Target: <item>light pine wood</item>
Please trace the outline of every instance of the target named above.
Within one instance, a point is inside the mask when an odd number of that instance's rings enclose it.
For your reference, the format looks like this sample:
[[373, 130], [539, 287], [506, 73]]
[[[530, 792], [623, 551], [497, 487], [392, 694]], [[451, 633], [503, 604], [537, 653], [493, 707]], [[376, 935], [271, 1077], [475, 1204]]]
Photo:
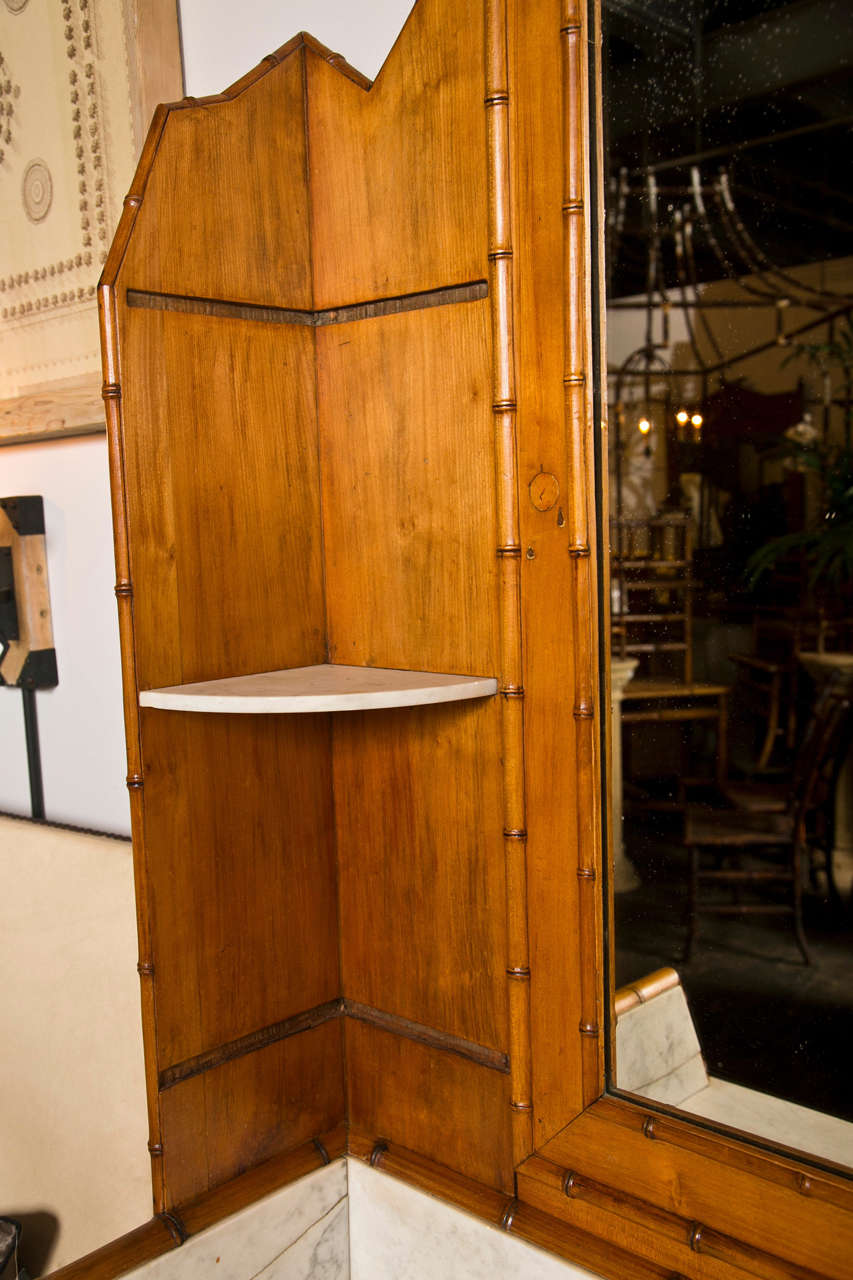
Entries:
[[[337, 907], [331, 821], [328, 725], [318, 717], [214, 717], [148, 710], [142, 715], [149, 892], [157, 928], [153, 956], [159, 1071], [330, 1000], [339, 994], [336, 949]], [[245, 795], [257, 789], [264, 797], [245, 818], [241, 817]]]
[[54, 648], [48, 579], [48, 566], [44, 533], [19, 534], [6, 510], [0, 507], [0, 547], [10, 548], [18, 633], [16, 638], [7, 640], [0, 661], [0, 676], [6, 684], [13, 685], [17, 683], [31, 652], [49, 650]]
[[141, 151], [152, 115], [160, 102], [177, 100], [183, 91], [183, 77], [177, 0], [123, 0], [128, 41], [134, 135], [137, 154]]
[[420, 1045], [349, 1019], [345, 1025], [347, 1073], [350, 1125], [355, 1131], [381, 1139], [390, 1132], [394, 1141], [451, 1170], [461, 1171], [468, 1180], [510, 1193], [513, 1186], [511, 1134], [507, 1119], [511, 1094], [510, 1076], [471, 1063], [456, 1055], [431, 1051]]
[[[157, 162], [147, 173], [141, 164], [130, 196], [141, 201], [124, 270], [126, 288], [247, 303], [309, 308], [312, 304], [304, 111], [304, 46], [300, 43], [282, 56], [280, 75], [270, 76], [271, 63], [262, 66], [251, 84], [238, 83], [220, 98], [217, 112], [188, 99], [154, 121], [149, 139], [156, 147]], [[164, 226], [179, 226], [188, 204], [194, 209], [195, 231], [175, 254], [172, 242], [161, 235]], [[257, 212], [251, 219], [243, 214], [250, 206]], [[218, 251], [208, 252], [214, 242]]]
[[[490, 675], [498, 672], [493, 440], [489, 408], [488, 303], [476, 301], [323, 329], [317, 332], [317, 384], [321, 425], [320, 470], [322, 487], [329, 653], [333, 662]], [[468, 168], [460, 163], [460, 182]]]
[[492, 678], [326, 664], [142, 691], [140, 697], [140, 706], [194, 712], [244, 714], [288, 714], [389, 708], [457, 701], [495, 695], [498, 681]]
[[483, 18], [480, 4], [448, 4], [443, 0], [423, 0], [415, 6], [369, 93], [337, 71], [312, 49], [306, 55], [309, 136], [311, 140], [311, 219], [315, 306], [330, 307], [485, 279], [486, 202], [482, 164], [483, 126]]
[[[605, 987], [603, 768], [599, 635], [608, 633], [606, 589], [600, 625], [596, 481], [591, 317], [593, 232], [588, 76], [598, 31], [578, 0], [420, 0], [373, 87], [309, 37], [298, 36], [220, 96], [158, 109], [100, 288], [136, 877], [155, 1206], [169, 1211], [346, 1123], [350, 1151], [605, 1276], [650, 1280], [839, 1275], [852, 1252], [850, 1190], [840, 1177], [604, 1095], [604, 1033], [614, 1011]], [[356, 668], [361, 692], [327, 692], [312, 706], [350, 713], [272, 716], [268, 681], [307, 683], [293, 668], [313, 668], [326, 682]], [[259, 698], [255, 714], [183, 714], [219, 689]], [[400, 696], [400, 679], [432, 704], [360, 707], [357, 700]]]
[[93, 374], [66, 383], [60, 382], [42, 390], [32, 391], [17, 397], [0, 400], [0, 445], [24, 444], [29, 442], [51, 440], [70, 435], [102, 434], [106, 429], [100, 379]]
[[[335, 815], [339, 884], [342, 905], [341, 932], [343, 990], [347, 997], [483, 1045], [508, 1052], [503, 910], [505, 885], [500, 819], [498, 704], [490, 702], [338, 717], [333, 727]], [[372, 792], [371, 779], [383, 779], [379, 793]]]
[[789, 1159], [738, 1148], [723, 1137], [698, 1131], [686, 1121], [653, 1115], [636, 1106], [605, 1098], [586, 1110], [574, 1123], [540, 1150], [540, 1154], [563, 1169], [612, 1188], [616, 1200], [627, 1194], [663, 1213], [676, 1213], [693, 1224], [739, 1242], [741, 1262], [755, 1249], [778, 1260], [756, 1274], [822, 1276], [845, 1280], [853, 1250], [853, 1219], [849, 1184], [829, 1174], [818, 1173]]

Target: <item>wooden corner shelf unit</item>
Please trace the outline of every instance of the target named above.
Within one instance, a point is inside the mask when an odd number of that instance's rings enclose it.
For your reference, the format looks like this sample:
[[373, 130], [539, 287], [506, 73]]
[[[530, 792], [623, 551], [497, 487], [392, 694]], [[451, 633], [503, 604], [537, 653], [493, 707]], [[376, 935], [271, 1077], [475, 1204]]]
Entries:
[[[155, 1220], [128, 1244], [124, 1260], [165, 1250], [175, 1222], [185, 1234], [346, 1149], [609, 1276], [737, 1279], [765, 1247], [749, 1214], [713, 1204], [697, 1175], [679, 1182], [680, 1207], [663, 1187], [676, 1143], [646, 1141], [636, 1105], [604, 1096], [607, 1007], [601, 767], [608, 716], [601, 716], [595, 495], [592, 186], [588, 85], [598, 34], [577, 0], [419, 0], [374, 84], [302, 34], [221, 95], [158, 108], [99, 289], [115, 527]], [[776, 1187], [782, 1236], [755, 1274], [778, 1276], [776, 1253], [806, 1266], [801, 1224], [814, 1210], [797, 1191]], [[692, 1213], [728, 1259], [702, 1271], [681, 1220]], [[572, 1167], [580, 1189], [588, 1164], [596, 1195], [553, 1190]], [[697, 1141], [692, 1168], [719, 1169], [716, 1147]], [[117, 1274], [106, 1260], [67, 1276]], [[827, 1259], [841, 1237], [818, 1230]], [[632, 1178], [619, 1165], [643, 1148]]]

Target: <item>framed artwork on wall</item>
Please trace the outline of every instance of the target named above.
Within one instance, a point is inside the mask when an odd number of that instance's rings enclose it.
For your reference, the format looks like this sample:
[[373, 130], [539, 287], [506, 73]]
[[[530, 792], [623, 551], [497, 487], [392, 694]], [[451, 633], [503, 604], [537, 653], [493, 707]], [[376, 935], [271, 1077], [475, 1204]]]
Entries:
[[0, 0], [0, 445], [104, 431], [95, 287], [156, 104], [182, 95], [182, 73], [176, 0], [55, 0], [47, 5], [29, 0]]

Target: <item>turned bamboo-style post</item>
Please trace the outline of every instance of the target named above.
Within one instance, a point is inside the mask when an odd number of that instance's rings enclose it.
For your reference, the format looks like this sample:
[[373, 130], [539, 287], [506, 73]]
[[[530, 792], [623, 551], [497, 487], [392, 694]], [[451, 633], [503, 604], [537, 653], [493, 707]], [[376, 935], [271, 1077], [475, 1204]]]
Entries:
[[[138, 177], [125, 201], [123, 215], [98, 288], [104, 379], [102, 391], [107, 421], [116, 576], [116, 594], [119, 626], [130, 811], [136, 886], [138, 949], [148, 1118], [154, 1209], [157, 1214], [166, 1210], [156, 1050], [156, 1022], [149, 894], [150, 879], [145, 848], [142, 789], [144, 784], [139, 723], [138, 697], [133, 619], [133, 591], [128, 542], [124, 443], [115, 292], [111, 284], [125, 251], [141, 201], [144, 182]], [[155, 116], [138, 173], [146, 172], [145, 158], [152, 155], [167, 113], [162, 106]]]
[[532, 1084], [530, 1034], [530, 978], [527, 912], [526, 819], [525, 815], [521, 622], [521, 547], [519, 533], [515, 371], [509, 137], [509, 94], [505, 0], [486, 0], [486, 74], [485, 97], [488, 147], [488, 254], [493, 351], [492, 390], [495, 436], [501, 666], [499, 689], [502, 707], [503, 809], [507, 913], [507, 960], [513, 1160], [516, 1165], [533, 1150]]
[[592, 552], [590, 495], [595, 493], [594, 456], [590, 446], [593, 405], [587, 331], [589, 281], [587, 269], [587, 185], [586, 114], [588, 106], [585, 66], [587, 38], [585, 8], [575, 0], [566, 0], [561, 27], [563, 57], [564, 181], [563, 206], [564, 242], [564, 379], [567, 440], [570, 446], [569, 552], [574, 564], [575, 600], [572, 647], [574, 657], [577, 764], [579, 778], [593, 783], [587, 793], [596, 797], [595, 803], [577, 805], [578, 897], [580, 950], [582, 1075], [585, 1106], [601, 1093], [602, 1019], [594, 964], [601, 914], [598, 851], [601, 839], [601, 811], [597, 796], [599, 719], [595, 700], [596, 678], [595, 668], [596, 640], [594, 557]]

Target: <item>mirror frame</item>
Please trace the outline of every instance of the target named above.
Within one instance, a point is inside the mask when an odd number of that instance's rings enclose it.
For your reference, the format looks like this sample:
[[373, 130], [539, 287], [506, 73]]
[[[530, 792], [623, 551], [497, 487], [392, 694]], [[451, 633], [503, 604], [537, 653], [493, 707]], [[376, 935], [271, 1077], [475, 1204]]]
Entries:
[[[604, 762], [609, 750], [609, 685], [604, 638], [608, 636], [606, 445], [602, 383], [604, 337], [603, 312], [601, 40], [599, 0], [560, 0], [566, 166], [565, 240], [566, 345], [584, 361], [575, 378], [566, 379], [568, 450], [572, 471], [568, 501], [574, 601], [572, 647], [578, 693], [574, 713], [577, 754], [578, 850], [577, 980], [582, 1014], [573, 1048], [565, 1060], [538, 1063], [551, 1074], [563, 1072], [575, 1081], [581, 1104], [564, 1128], [517, 1163], [513, 1196], [478, 1184], [413, 1152], [343, 1128], [258, 1167], [181, 1207], [180, 1218], [166, 1212], [92, 1255], [55, 1273], [55, 1280], [108, 1280], [180, 1246], [186, 1238], [344, 1152], [364, 1160], [564, 1258], [617, 1280], [672, 1280], [676, 1276], [715, 1280], [845, 1277], [853, 1252], [853, 1187], [851, 1172], [680, 1116], [673, 1108], [619, 1094], [606, 1086], [612, 1077], [613, 1009], [613, 946]], [[526, 0], [486, 0], [486, 14], [524, 26]], [[108, 415], [120, 413], [113, 380], [105, 385]]]

